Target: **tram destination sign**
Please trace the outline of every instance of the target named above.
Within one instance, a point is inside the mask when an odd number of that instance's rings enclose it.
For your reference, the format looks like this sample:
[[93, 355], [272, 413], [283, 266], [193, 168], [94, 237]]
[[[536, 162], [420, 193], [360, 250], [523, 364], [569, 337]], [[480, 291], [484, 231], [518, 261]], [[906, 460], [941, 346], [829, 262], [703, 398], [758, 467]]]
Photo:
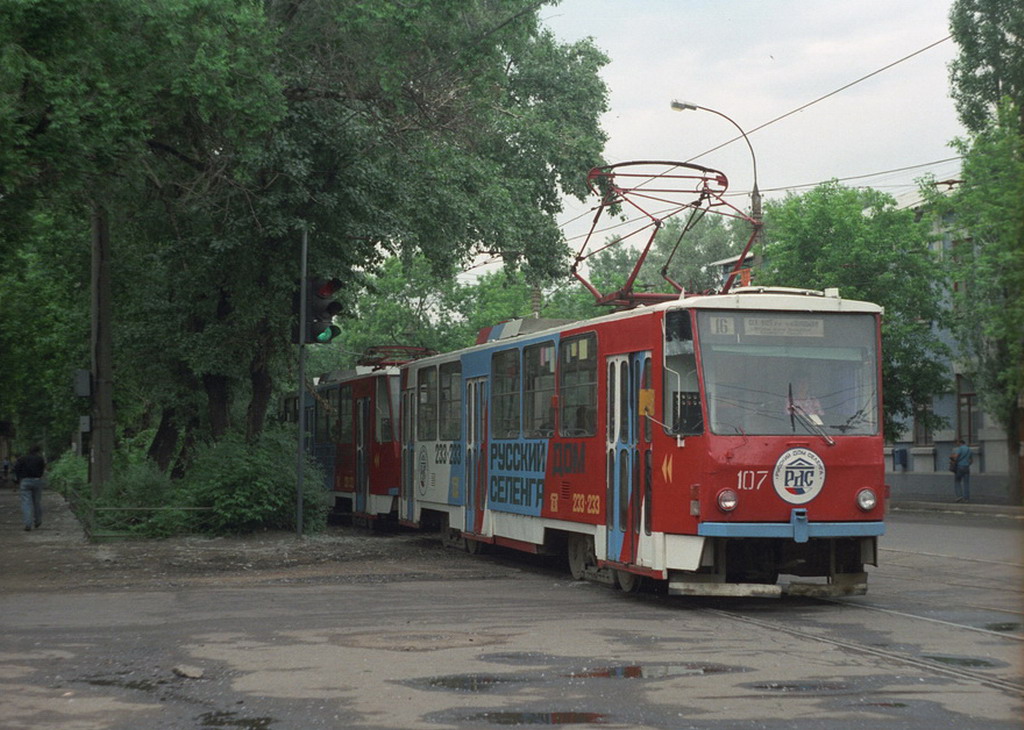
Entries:
[[763, 317], [744, 317], [744, 334], [752, 336], [824, 338], [824, 321], [820, 318]]

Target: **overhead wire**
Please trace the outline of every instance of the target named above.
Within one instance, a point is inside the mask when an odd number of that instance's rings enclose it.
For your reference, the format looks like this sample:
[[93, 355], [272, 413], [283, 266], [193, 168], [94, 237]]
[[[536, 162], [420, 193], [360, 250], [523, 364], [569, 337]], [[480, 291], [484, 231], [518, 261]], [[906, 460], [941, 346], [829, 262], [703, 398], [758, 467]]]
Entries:
[[[747, 137], [756, 132], [775, 123], [791, 116], [852, 87], [951, 39], [951, 34], [884, 66], [838, 88], [805, 104], [746, 131]], [[691, 162], [732, 143], [743, 139], [743, 135], [738, 135], [685, 161]]]
[[[948, 35], [906, 55], [794, 109], [765, 122], [747, 131], [747, 137], [756, 132], [800, 112], [917, 56], [951, 39], [953, 35]], [[944, 163], [960, 159], [960, 156], [876, 173], [837, 178], [839, 182], [868, 178]], [[744, 139], [743, 135], [738, 135], [690, 158], [685, 162], [692, 162], [737, 141]], [[761, 192], [777, 192], [812, 187], [822, 184], [822, 182], [774, 188], [764, 188]], [[594, 210], [593, 208], [559, 225], [562, 230]], [[748, 195], [749, 191], [727, 193], [728, 197], [739, 195]], [[604, 230], [619, 227], [621, 223]], [[581, 238], [574, 235], [573, 239]]]

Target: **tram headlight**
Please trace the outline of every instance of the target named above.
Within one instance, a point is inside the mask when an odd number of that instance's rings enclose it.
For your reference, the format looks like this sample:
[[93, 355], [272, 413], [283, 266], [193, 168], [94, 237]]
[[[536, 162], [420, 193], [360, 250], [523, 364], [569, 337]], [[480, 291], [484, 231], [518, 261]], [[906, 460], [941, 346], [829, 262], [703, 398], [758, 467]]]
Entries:
[[724, 489], [717, 493], [717, 505], [720, 510], [724, 512], [730, 512], [736, 509], [738, 502], [738, 495], [736, 491], [732, 489]]
[[865, 488], [859, 491], [856, 496], [856, 502], [858, 507], [865, 512], [870, 511], [876, 507], [878, 502], [876, 493], [873, 489]]

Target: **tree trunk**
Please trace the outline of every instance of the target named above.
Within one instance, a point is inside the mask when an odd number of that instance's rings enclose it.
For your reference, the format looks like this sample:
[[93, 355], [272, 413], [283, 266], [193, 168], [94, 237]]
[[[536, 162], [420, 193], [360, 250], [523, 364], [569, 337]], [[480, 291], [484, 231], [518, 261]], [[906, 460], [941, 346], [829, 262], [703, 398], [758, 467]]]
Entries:
[[147, 453], [147, 457], [156, 463], [161, 472], [166, 472], [170, 466], [179, 437], [179, 431], [175, 419], [177, 410], [173, 407], [163, 409], [159, 426]]
[[264, 428], [266, 415], [269, 406], [272, 393], [272, 378], [267, 368], [266, 358], [256, 356], [250, 369], [251, 391], [251, 398], [247, 412], [246, 433], [247, 440], [251, 442], [257, 438]]
[[226, 433], [230, 424], [229, 413], [229, 381], [227, 376], [214, 374], [204, 374], [202, 378], [208, 401], [208, 411], [211, 435], [215, 441]]
[[192, 417], [185, 427], [185, 432], [181, 442], [181, 447], [176, 458], [171, 473], [171, 479], [182, 479], [191, 465], [191, 460], [195, 443], [195, 432], [198, 427], [198, 418]]
[[100, 204], [94, 204], [92, 214], [92, 270], [91, 274], [92, 302], [91, 308], [92, 330], [91, 336], [93, 385], [91, 449], [89, 477], [92, 495], [96, 498], [101, 492], [102, 486], [112, 477], [114, 442], [113, 365], [113, 348], [111, 304], [110, 242], [107, 212]]

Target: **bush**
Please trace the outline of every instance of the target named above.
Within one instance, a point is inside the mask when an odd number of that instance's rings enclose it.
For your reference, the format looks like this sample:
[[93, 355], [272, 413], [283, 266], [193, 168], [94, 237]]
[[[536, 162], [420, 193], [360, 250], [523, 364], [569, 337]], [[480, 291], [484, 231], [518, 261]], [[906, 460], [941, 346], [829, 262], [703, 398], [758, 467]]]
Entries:
[[[297, 477], [295, 465], [296, 444], [294, 430], [289, 427], [271, 427], [254, 443], [249, 443], [240, 435], [228, 435], [198, 452], [183, 486], [186, 506], [208, 508], [208, 511], [190, 513], [190, 520], [199, 531], [217, 534], [239, 533], [265, 529], [295, 529], [295, 492]], [[316, 532], [324, 529], [328, 510], [327, 493], [319, 486], [323, 484], [322, 472], [308, 459], [304, 482], [314, 486], [304, 490], [303, 531]]]
[[164, 537], [188, 531], [188, 517], [185, 511], [177, 509], [184, 497], [168, 475], [160, 471], [154, 463], [149, 461], [121, 463], [111, 479], [104, 485], [102, 493], [92, 504], [93, 532], [123, 532], [146, 537]]
[[87, 498], [89, 494], [88, 473], [88, 462], [85, 457], [69, 450], [47, 465], [47, 475], [49, 488], [60, 492], [74, 504], [80, 499]]

